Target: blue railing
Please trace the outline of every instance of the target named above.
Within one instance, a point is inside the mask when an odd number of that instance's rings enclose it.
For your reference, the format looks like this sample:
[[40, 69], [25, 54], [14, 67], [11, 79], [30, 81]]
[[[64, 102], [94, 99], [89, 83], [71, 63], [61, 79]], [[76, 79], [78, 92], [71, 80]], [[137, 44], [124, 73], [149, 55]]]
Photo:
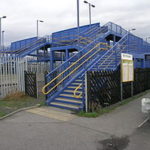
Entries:
[[[124, 35], [125, 36], [121, 38], [123, 39], [121, 39], [110, 49], [103, 55], [97, 59], [96, 59], [95, 63], [88, 68], [88, 72], [90, 70], [103, 70], [101, 69], [105, 70], [108, 69], [108, 68], [112, 62], [112, 61], [116, 61], [117, 58], [117, 62], [115, 66], [113, 67], [116, 67], [111, 69], [115, 69], [120, 63], [120, 59], [121, 55], [122, 52], [126, 52], [128, 38], [128, 33]], [[107, 60], [107, 63], [104, 67], [103, 65]], [[120, 47], [121, 45], [122, 47], [122, 48]], [[116, 53], [117, 55], [114, 54]], [[112, 59], [113, 58], [115, 59]]]
[[[48, 90], [55, 86], [57, 82], [62, 81], [62, 83], [55, 88], [48, 94], [46, 95], [49, 97], [53, 95], [53, 94], [57, 92], [57, 90], [63, 88], [63, 87], [68, 80], [72, 78], [84, 68], [90, 65], [91, 65], [92, 60], [96, 58], [94, 57], [99, 57], [100, 54], [99, 54], [97, 50], [101, 47], [100, 46], [96, 46], [99, 42], [107, 36], [109, 32], [109, 30], [106, 30], [106, 28], [101, 28], [103, 29], [99, 30], [102, 31], [98, 34], [101, 35], [95, 39], [89, 44], [85, 47], [79, 52], [70, 58], [61, 65], [60, 66], [56, 68], [46, 76], [47, 80], [47, 82], [51, 82], [50, 81], [53, 83], [49, 86], [49, 85], [44, 89]], [[87, 59], [91, 57], [92, 55], [92, 58], [88, 61], [85, 62], [87, 63], [82, 63]], [[74, 63], [73, 66], [69, 67], [69, 66], [73, 64], [71, 62], [76, 62], [74, 66]], [[90, 51], [91, 49], [95, 49], [93, 51], [89, 53], [89, 49]], [[81, 57], [84, 56], [86, 55], [86, 57], [84, 58]], [[71, 75], [71, 76], [68, 74], [73, 73]], [[74, 69], [75, 71], [72, 73], [72, 72]], [[99, 51], [100, 53], [103, 51]], [[104, 29], [105, 29], [105, 31], [104, 33]], [[83, 64], [82, 65], [82, 66], [79, 65]], [[61, 74], [60, 76], [58, 75]], [[65, 77], [68, 76], [67, 78]], [[63, 81], [61, 80], [64, 79]], [[101, 34], [102, 33], [104, 34]], [[78, 67], [79, 66], [81, 67]], [[79, 69], [76, 69], [77, 68]]]
[[86, 29], [79, 33], [79, 36], [78, 33], [72, 34], [73, 35], [62, 36], [58, 38], [52, 38], [52, 46], [55, 47], [64, 46], [71, 45], [75, 45], [82, 46], [87, 45], [87, 42], [88, 44], [90, 39], [88, 35], [91, 34], [93, 34], [93, 30], [94, 31], [98, 29], [99, 29], [101, 28], [97, 26], [93, 26], [93, 27], [86, 28]]
[[116, 33], [121, 36], [123, 36], [129, 32], [120, 26], [112, 22], [108, 22], [106, 25], [110, 31], [114, 31]]
[[34, 48], [39, 47], [41, 44], [46, 43], [46, 38], [40, 38], [38, 39], [33, 42], [26, 45], [21, 48], [14, 50], [9, 49], [1, 51], [1, 53], [8, 53], [12, 54], [19, 55], [26, 53], [27, 53]]

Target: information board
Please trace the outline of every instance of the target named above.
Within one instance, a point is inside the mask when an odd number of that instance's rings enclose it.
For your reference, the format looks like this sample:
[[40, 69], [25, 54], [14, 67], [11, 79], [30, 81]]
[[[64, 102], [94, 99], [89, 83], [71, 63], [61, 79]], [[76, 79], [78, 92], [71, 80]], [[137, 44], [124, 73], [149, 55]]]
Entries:
[[129, 82], [134, 81], [134, 69], [133, 56], [129, 54], [123, 53], [121, 55], [121, 78], [122, 82]]

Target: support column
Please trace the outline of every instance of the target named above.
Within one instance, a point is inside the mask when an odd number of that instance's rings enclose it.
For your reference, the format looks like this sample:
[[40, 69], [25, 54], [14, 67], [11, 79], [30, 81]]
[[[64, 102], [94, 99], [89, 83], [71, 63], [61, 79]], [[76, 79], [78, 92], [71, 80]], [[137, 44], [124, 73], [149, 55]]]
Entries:
[[69, 59], [69, 50], [67, 48], [65, 51], [65, 60]]
[[107, 43], [110, 47], [110, 41], [107, 41]]
[[50, 70], [51, 72], [54, 68], [54, 51], [51, 50], [50, 53]]
[[144, 55], [143, 64], [143, 68], [146, 68], [145, 62], [146, 60]]
[[[117, 49], [115, 47], [115, 64], [117, 68]], [[113, 39], [113, 47], [116, 43], [116, 36], [114, 34]]]

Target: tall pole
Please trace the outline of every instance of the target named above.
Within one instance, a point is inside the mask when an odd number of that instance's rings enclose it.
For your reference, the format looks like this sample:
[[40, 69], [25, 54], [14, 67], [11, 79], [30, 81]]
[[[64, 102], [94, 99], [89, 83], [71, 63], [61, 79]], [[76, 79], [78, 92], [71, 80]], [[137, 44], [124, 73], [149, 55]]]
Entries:
[[37, 39], [38, 37], [38, 19], [37, 21]]
[[91, 26], [91, 4], [89, 2], [89, 23]]
[[95, 8], [95, 5], [92, 4], [85, 0], [83, 1], [85, 2], [83, 3], [88, 4], [89, 8], [89, 22], [90, 26], [92, 22], [91, 19], [92, 21], [91, 17], [92, 19], [91, 14], [91, 9], [92, 7]]
[[78, 34], [77, 32], [78, 36], [78, 43], [79, 45], [79, 40], [80, 28], [79, 30], [80, 26], [80, 11], [79, 4], [79, 0], [77, 0], [77, 22]]
[[36, 32], [37, 35], [37, 39], [39, 36], [39, 22], [43, 23], [45, 21], [40, 20], [37, 20], [36, 24], [37, 28], [36, 26], [37, 30], [37, 34]]
[[77, 0], [77, 26], [79, 29], [80, 25], [80, 17], [79, 12], [80, 14], [79, 4], [79, 0]]

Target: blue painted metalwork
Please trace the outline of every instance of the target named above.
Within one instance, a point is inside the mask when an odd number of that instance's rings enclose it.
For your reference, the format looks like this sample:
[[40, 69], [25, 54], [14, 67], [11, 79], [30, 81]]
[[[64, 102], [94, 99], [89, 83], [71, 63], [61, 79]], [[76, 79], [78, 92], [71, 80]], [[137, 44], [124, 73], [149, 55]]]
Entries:
[[18, 41], [14, 42], [12, 42], [10, 48], [12, 51], [20, 49], [27, 46], [27, 45], [32, 43], [37, 40], [37, 37], [33, 37], [31, 38], [30, 38]]
[[[62, 106], [57, 105], [57, 103], [61, 103], [75, 105], [80, 107], [77, 109], [83, 109], [85, 100], [84, 93], [84, 76], [87, 70], [113, 70], [117, 69], [120, 64], [120, 58], [122, 52], [131, 54], [134, 56], [134, 60], [135, 68], [143, 68], [150, 67], [150, 43], [148, 43], [141, 38], [134, 35], [130, 33], [122, 27], [111, 22], [110, 22], [102, 26], [101, 27], [99, 23], [93, 24], [90, 26], [88, 25], [80, 27], [80, 33], [78, 36], [78, 29], [74, 28], [53, 33], [50, 37], [44, 37], [39, 39], [33, 38], [23, 40], [12, 43], [10, 48], [0, 52], [5, 53], [9, 53], [15, 55], [15, 57], [23, 57], [28, 56], [38, 57], [37, 61], [50, 61], [51, 72], [45, 77], [48, 82], [56, 78], [61, 72], [62, 74], [58, 79], [58, 80], [47, 87], [47, 91], [54, 86], [60, 80], [64, 79], [58, 86], [47, 95], [47, 104], [50, 105], [70, 109], [68, 107]], [[79, 99], [62, 95], [63, 94], [69, 94], [65, 91], [68, 90], [71, 84], [78, 81], [77, 80], [81, 80], [82, 84], [82, 89], [81, 87], [82, 94], [82, 98]], [[44, 48], [50, 48], [51, 50], [46, 54], [43, 52], [35, 53], [37, 50], [42, 49], [44, 50]], [[55, 69], [53, 64], [57, 61], [62, 61], [63, 63]], [[60, 99], [56, 101], [58, 97], [67, 99], [69, 98], [73, 101], [64, 101]], [[82, 101], [82, 104], [76, 103], [77, 100]], [[98, 46], [97, 47], [98, 43], [103, 43]], [[110, 42], [113, 41], [113, 44]], [[71, 109], [75, 108], [70, 108]]]

